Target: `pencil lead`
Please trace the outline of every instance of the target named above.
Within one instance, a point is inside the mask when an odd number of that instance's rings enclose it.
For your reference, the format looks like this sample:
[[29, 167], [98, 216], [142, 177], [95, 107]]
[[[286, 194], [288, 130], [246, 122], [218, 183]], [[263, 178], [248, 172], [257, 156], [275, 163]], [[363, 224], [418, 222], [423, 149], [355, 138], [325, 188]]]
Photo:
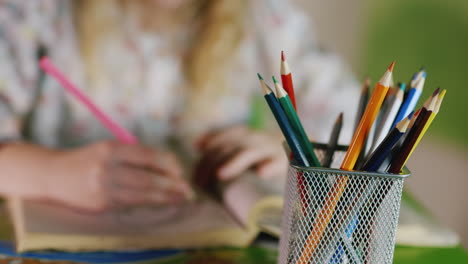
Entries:
[[278, 83], [275, 77], [273, 75], [272, 77], [273, 81], [275, 84]]
[[422, 67], [421, 65], [420, 71], [424, 71], [425, 72], [426, 71], [426, 67], [423, 65]]
[[284, 55], [284, 51], [281, 51], [281, 60], [284, 61], [286, 60]]
[[433, 92], [432, 97], [434, 97], [438, 94], [440, 93], [440, 87], [439, 87]]
[[405, 91], [406, 85], [407, 84], [403, 82], [399, 82], [401, 83], [398, 83], [398, 86], [400, 90]]
[[446, 89], [445, 89], [438, 95], [438, 99], [435, 107], [434, 110], [435, 113], [438, 113], [440, 109], [442, 103], [446, 93]]
[[337, 122], [342, 122], [344, 113], [342, 112], [341, 111], [337, 119]]
[[370, 88], [371, 82], [370, 77], [367, 76], [364, 81], [363, 84], [363, 86], [361, 92], [363, 94], [368, 93], [368, 91]]
[[273, 92], [273, 90], [267, 85], [259, 73], [258, 75], [260, 83], [260, 85], [264, 94], [265, 95], [266, 95]]
[[262, 76], [258, 73], [257, 74], [258, 78], [261, 80], [263, 80]]
[[395, 65], [395, 61], [393, 61], [388, 68], [388, 71], [393, 72], [393, 69]]
[[442, 89], [442, 93], [441, 91], [439, 95], [438, 94], [439, 99], [443, 99], [446, 93], [446, 89], [444, 89], [443, 91]]

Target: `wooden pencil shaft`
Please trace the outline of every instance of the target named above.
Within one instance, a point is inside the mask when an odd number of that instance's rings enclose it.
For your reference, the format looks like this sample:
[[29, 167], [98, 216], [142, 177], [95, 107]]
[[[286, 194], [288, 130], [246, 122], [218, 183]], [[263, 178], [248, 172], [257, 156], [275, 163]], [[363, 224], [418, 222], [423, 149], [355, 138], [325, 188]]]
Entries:
[[369, 98], [369, 80], [367, 79], [363, 85], [364, 85], [362, 92], [361, 90], [361, 95], [359, 100], [357, 112], [355, 122], [355, 124], [354, 130], [355, 132], [363, 115], [367, 105]]
[[337, 119], [332, 130], [329, 141], [328, 145], [323, 162], [323, 166], [326, 167], [330, 167], [333, 159], [334, 153], [338, 144], [338, 142], [340, 134], [342, 128], [343, 120], [342, 118], [343, 116], [342, 112]]
[[297, 111], [297, 107], [294, 89], [293, 87], [292, 76], [290, 72], [289, 74], [285, 75], [281, 75], [281, 79], [283, 87], [286, 91], [290, 97], [292, 104], [295, 110]]
[[403, 93], [403, 91], [399, 89], [389, 103], [389, 105], [383, 114], [382, 122], [381, 123], [377, 130], [376, 135], [374, 142], [373, 150], [375, 150], [384, 139], [391, 129], [391, 127], [394, 121], [399, 109], [402, 103]]
[[411, 111], [413, 111], [422, 92], [414, 88], [411, 88], [408, 94], [408, 98], [404, 101], [398, 114], [396, 119], [395, 120], [394, 125], [404, 119], [404, 117], [408, 115]]
[[283, 134], [293, 154], [295, 159], [298, 163], [298, 165], [307, 167], [311, 165], [310, 164], [301, 146], [300, 142], [295, 133], [289, 121], [273, 93], [269, 93], [264, 96]]
[[309, 263], [310, 256], [312, 256], [320, 241], [328, 224], [331, 220], [337, 204], [344, 191], [346, 185], [349, 179], [348, 177], [339, 177], [335, 182], [333, 186], [328, 193], [323, 207], [319, 212], [314, 221], [312, 227], [313, 232], [309, 235], [305, 242], [302, 252], [297, 262], [299, 264], [305, 264]]
[[342, 164], [341, 169], [348, 170], [353, 170], [354, 166], [359, 155], [361, 151], [365, 140], [368, 134], [382, 104], [386, 94], [388, 87], [378, 83], [375, 89], [367, 106], [364, 114], [354, 135], [349, 148], [346, 154]]
[[413, 126], [409, 132], [403, 143], [402, 147], [398, 154], [393, 159], [391, 162], [390, 168], [388, 172], [398, 174], [404, 166], [407, 159], [416, 141], [418, 136], [421, 132], [431, 113], [424, 107], [419, 114]]
[[398, 130], [399, 129], [394, 128], [374, 151], [367, 160], [362, 167], [362, 170], [374, 172], [377, 171], [380, 166], [384, 160], [388, 155], [393, 147], [404, 134]]
[[300, 142], [311, 165], [316, 167], [320, 167], [321, 165], [316, 156], [312, 145], [309, 140], [307, 135], [293, 106], [290, 100], [288, 95], [278, 98], [279, 102], [291, 123], [294, 130], [297, 134]]

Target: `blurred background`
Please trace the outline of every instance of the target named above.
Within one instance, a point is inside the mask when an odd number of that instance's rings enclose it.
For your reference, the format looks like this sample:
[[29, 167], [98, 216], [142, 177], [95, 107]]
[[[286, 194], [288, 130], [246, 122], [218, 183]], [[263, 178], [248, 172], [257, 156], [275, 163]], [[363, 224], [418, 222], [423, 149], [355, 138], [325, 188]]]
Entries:
[[441, 111], [409, 162], [408, 166], [413, 173], [406, 183], [406, 187], [414, 197], [422, 203], [439, 222], [453, 229], [460, 235], [464, 247], [468, 249], [468, 117], [468, 107], [464, 104], [468, 97], [468, 89], [465, 78], [468, 73], [468, 0], [395, 0], [391, 1], [379, 0], [294, 0], [310, 14], [321, 45], [342, 55], [351, 65], [355, 73], [361, 80], [366, 76], [370, 76], [374, 82], [378, 80], [386, 67], [392, 60], [396, 60], [395, 81], [407, 82], [421, 66], [427, 67], [428, 77], [422, 98], [426, 97], [438, 87], [447, 89], [447, 94]]

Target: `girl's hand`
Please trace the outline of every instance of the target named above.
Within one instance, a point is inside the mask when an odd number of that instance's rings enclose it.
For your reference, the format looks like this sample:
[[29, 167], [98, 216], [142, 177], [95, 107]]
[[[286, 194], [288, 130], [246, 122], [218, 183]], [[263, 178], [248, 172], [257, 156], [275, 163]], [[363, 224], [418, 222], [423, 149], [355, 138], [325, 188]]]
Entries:
[[189, 185], [182, 178], [182, 169], [175, 156], [170, 153], [157, 151], [138, 145], [129, 145], [111, 141], [107, 141], [94, 144], [78, 149], [61, 153], [51, 164], [53, 173], [48, 186], [50, 197], [75, 207], [97, 211], [114, 207], [153, 204], [157, 205], [178, 204], [192, 195]]
[[207, 133], [200, 138], [197, 143], [197, 147], [202, 152], [202, 157], [197, 167], [195, 175], [195, 180], [198, 185], [203, 188], [209, 188], [212, 184], [214, 178], [223, 181], [232, 179], [246, 171], [252, 168], [258, 176], [266, 179], [278, 176], [285, 176], [287, 171], [288, 162], [282, 146], [282, 141], [281, 137], [267, 134], [263, 132], [251, 130], [245, 126], [238, 126], [219, 131]]

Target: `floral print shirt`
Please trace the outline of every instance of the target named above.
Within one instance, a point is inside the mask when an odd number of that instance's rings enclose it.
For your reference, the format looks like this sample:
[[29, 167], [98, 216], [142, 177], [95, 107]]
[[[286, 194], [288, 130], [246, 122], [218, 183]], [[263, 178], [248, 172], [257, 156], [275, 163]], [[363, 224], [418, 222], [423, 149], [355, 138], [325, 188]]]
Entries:
[[[254, 99], [262, 96], [256, 75], [259, 71], [263, 76], [279, 75], [280, 51], [285, 50], [293, 75], [299, 114], [309, 134], [318, 141], [327, 141], [335, 119], [341, 111], [345, 112], [344, 131], [341, 142], [345, 143], [350, 140], [359, 93], [359, 87], [349, 70], [337, 55], [320, 51], [314, 39], [314, 33], [307, 18], [301, 11], [286, 0], [271, 0], [249, 1], [249, 11], [246, 15], [246, 35], [236, 54], [235, 66], [229, 74], [227, 83], [231, 84], [215, 104], [204, 105], [209, 109], [207, 115], [194, 120], [187, 120], [180, 117], [186, 106], [188, 86], [184, 79], [180, 52], [169, 48], [170, 42], [163, 36], [145, 33], [130, 21], [126, 24], [128, 34], [116, 37], [106, 43], [99, 58], [106, 66], [106, 78], [95, 87], [91, 87], [84, 70], [85, 65], [80, 54], [70, 0], [38, 0], [32, 1], [0, 0], [0, 140], [18, 140], [27, 135], [34, 142], [52, 147], [76, 146], [100, 139], [112, 138], [111, 134], [78, 102], [50, 77], [42, 76], [38, 67], [38, 53], [41, 47], [45, 49], [53, 62], [100, 107], [119, 123], [137, 135], [141, 142], [151, 145], [163, 143], [171, 136], [194, 138], [196, 134], [208, 129], [246, 122], [251, 112]], [[265, 118], [272, 120], [272, 115], [266, 110]], [[190, 32], [181, 32], [181, 39]]]

